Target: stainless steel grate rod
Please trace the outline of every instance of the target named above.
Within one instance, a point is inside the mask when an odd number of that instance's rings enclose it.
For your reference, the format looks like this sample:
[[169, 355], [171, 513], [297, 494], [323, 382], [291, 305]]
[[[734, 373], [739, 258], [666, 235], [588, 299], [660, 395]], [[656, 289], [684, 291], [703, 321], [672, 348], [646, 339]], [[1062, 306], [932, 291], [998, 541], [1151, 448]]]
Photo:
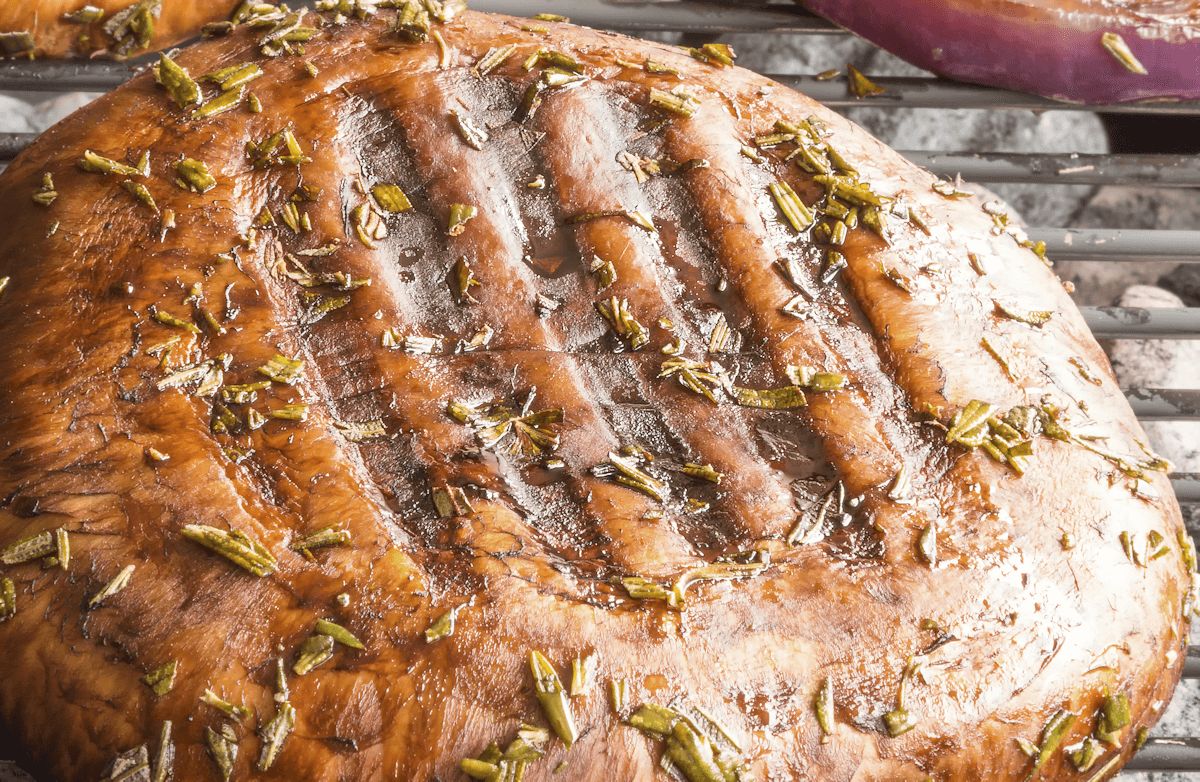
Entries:
[[1200, 771], [1200, 738], [1190, 737], [1164, 737], [1149, 739], [1144, 746], [1129, 762], [1124, 768], [1128, 771], [1170, 771], [1193, 772]]
[[1165, 308], [1085, 307], [1080, 310], [1096, 338], [1103, 339], [1200, 339], [1200, 308]]

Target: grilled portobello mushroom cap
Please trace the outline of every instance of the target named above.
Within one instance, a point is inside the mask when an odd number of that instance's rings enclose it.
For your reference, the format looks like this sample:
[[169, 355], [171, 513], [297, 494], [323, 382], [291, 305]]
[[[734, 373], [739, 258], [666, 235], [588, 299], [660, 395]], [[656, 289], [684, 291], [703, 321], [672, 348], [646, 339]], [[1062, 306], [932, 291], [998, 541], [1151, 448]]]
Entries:
[[496, 17], [433, 3], [365, 13], [306, 14], [311, 39], [266, 57], [274, 26], [245, 27], [169, 58], [49, 130], [0, 176], [0, 279], [0, 460], [0, 643], [7, 656], [0, 701], [4, 741], [39, 779], [554, 780], [652, 779], [671, 767], [693, 782], [717, 780], [1101, 780], [1117, 772], [1167, 704], [1184, 658], [1194, 558], [1161, 460], [1154, 457], [1098, 346], [1047, 262], [1002, 210], [912, 165], [866, 133], [804, 96], [729, 64], [734, 52], [716, 44], [691, 52], [542, 19]]

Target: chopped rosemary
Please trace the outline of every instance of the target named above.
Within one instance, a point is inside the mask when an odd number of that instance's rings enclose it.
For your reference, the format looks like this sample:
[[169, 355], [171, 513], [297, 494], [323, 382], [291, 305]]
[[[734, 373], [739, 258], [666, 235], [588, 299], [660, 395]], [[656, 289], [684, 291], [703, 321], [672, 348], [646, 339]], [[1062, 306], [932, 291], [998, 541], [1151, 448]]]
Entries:
[[485, 144], [489, 139], [489, 134], [472, 120], [470, 116], [457, 110], [452, 110], [451, 115], [460, 136], [467, 145], [476, 150], [482, 150]]
[[290, 385], [294, 385], [300, 381], [304, 364], [303, 360], [289, 358], [277, 353], [271, 360], [257, 369], [258, 373], [271, 379], [272, 381]]
[[605, 318], [616, 335], [627, 342], [631, 350], [637, 350], [649, 343], [649, 332], [631, 313], [627, 299], [619, 299], [614, 295], [607, 301], [600, 301], [595, 304], [597, 310], [601, 316]]
[[210, 689], [206, 689], [200, 698], [201, 702], [213, 708], [222, 713], [231, 719], [240, 720], [250, 715], [250, 710], [244, 706], [236, 705], [222, 698]]
[[686, 474], [693, 477], [708, 481], [719, 485], [724, 475], [716, 470], [711, 464], [701, 464], [688, 462], [684, 465], [681, 471]]
[[852, 64], [847, 64], [847, 72], [848, 90], [856, 98], [874, 97], [883, 94], [886, 90], [875, 83]]
[[811, 209], [807, 207], [787, 182], [780, 180], [769, 185], [769, 189], [777, 205], [789, 223], [796, 232], [802, 232], [813, 226], [815, 218]]
[[478, 216], [478, 208], [472, 205], [456, 203], [450, 206], [447, 231], [446, 232], [448, 236], [458, 236], [464, 233], [466, 229], [466, 223]]
[[551, 727], [569, 749], [578, 736], [568, 696], [556, 671], [547, 658], [539, 651], [531, 650], [529, 655], [530, 667], [534, 682], [536, 696]]
[[141, 168], [136, 168], [99, 155], [88, 148], [78, 162], [78, 167], [86, 172], [104, 174], [116, 174], [129, 177], [138, 176], [146, 176], [147, 172]]
[[397, 184], [380, 183], [371, 188], [371, 194], [378, 206], [387, 213], [399, 213], [413, 209], [412, 204], [404, 192]]
[[317, 667], [323, 664], [332, 658], [334, 653], [334, 639], [327, 635], [312, 635], [301, 645], [293, 666], [293, 673], [301, 676], [306, 675]]
[[649, 101], [651, 105], [673, 114], [686, 118], [691, 118], [700, 107], [700, 101], [693, 95], [682, 88], [678, 87], [671, 91], [651, 87], [649, 94]]
[[357, 443], [372, 439], [381, 438], [387, 435], [386, 427], [380, 418], [361, 422], [350, 422], [334, 421], [333, 425], [345, 438], [351, 442]]
[[246, 62], [239, 65], [232, 65], [207, 74], [201, 79], [217, 84], [221, 92], [227, 92], [239, 89], [254, 80], [264, 75], [262, 68], [256, 62]]
[[433, 503], [440, 518], [450, 518], [468, 515], [475, 512], [464, 490], [457, 486], [440, 486], [432, 489], [431, 495]]
[[450, 636], [454, 633], [457, 615], [462, 606], [458, 606], [447, 611], [440, 615], [424, 632], [424, 638], [427, 643], [432, 643]]
[[58, 197], [58, 192], [56, 191], [52, 175], [49, 172], [43, 173], [41, 186], [33, 193], [32, 200], [39, 205], [46, 207], [50, 206]]
[[665, 502], [669, 495], [668, 485], [641, 469], [635, 457], [621, 455], [615, 452], [610, 452], [608, 462], [593, 468], [593, 473], [600, 477], [607, 478], [640, 492], [660, 502]]
[[238, 752], [238, 738], [229, 724], [223, 724], [219, 732], [210, 727], [205, 728], [206, 741], [210, 755], [216, 764], [224, 782], [229, 782], [231, 777]]
[[153, 67], [157, 83], [161, 84], [180, 109], [198, 105], [201, 101], [201, 92], [198, 84], [189, 74], [187, 70], [180, 66], [165, 53], [160, 53], [159, 62]]
[[919, 668], [919, 664], [911, 658], [902, 673], [896, 701], [896, 708], [883, 715], [883, 721], [888, 734], [892, 739], [912, 730], [917, 725], [917, 719], [906, 708], [907, 690], [910, 680]]
[[479, 302], [470, 292], [470, 288], [482, 285], [474, 275], [470, 264], [465, 256], [461, 256], [453, 266], [450, 276], [450, 282], [456, 301], [460, 305]]
[[1113, 32], [1104, 32], [1101, 36], [1101, 43], [1108, 52], [1129, 72], [1139, 75], [1148, 75], [1148, 71], [1132, 51], [1121, 35]]
[[818, 725], [823, 735], [822, 742], [826, 743], [835, 732], [835, 705], [833, 681], [831, 676], [826, 676], [822, 685], [814, 698], [813, 707], [815, 712]]
[[918, 550], [923, 560], [932, 567], [936, 566], [938, 561], [937, 546], [937, 529], [935, 524], [931, 522], [923, 528], [918, 538]]
[[1132, 723], [1131, 709], [1128, 696], [1123, 693], [1106, 695], [1097, 716], [1094, 734], [1097, 739], [1114, 747], [1119, 747], [1122, 731]]
[[296, 715], [295, 709], [288, 702], [284, 701], [278, 707], [275, 715], [269, 722], [259, 728], [259, 733], [262, 743], [257, 766], [258, 771], [266, 771], [272, 766], [287, 738], [294, 728]]
[[515, 44], [509, 44], [504, 46], [491, 48], [475, 65], [476, 73], [480, 76], [485, 76], [498, 67], [514, 53], [517, 48]]
[[123, 188], [127, 191], [138, 201], [149, 208], [154, 214], [159, 214], [159, 209], [153, 197], [145, 185], [127, 179], [121, 183]]
[[56, 554], [56, 545], [54, 535], [51, 531], [45, 531], [20, 540], [0, 550], [0, 564], [9, 565], [21, 564]]
[[290, 549], [310, 557], [312, 549], [343, 546], [349, 545], [351, 541], [351, 534], [349, 530], [330, 526], [323, 528], [292, 543]]
[[93, 596], [88, 600], [88, 609], [96, 608], [108, 599], [123, 591], [128, 586], [136, 566], [131, 564], [126, 566]]
[[142, 677], [142, 682], [148, 686], [155, 695], [160, 697], [170, 692], [174, 685], [178, 666], [178, 660], [173, 660], [153, 670]]
[[1053, 311], [1045, 310], [1022, 310], [998, 300], [993, 300], [996, 310], [1005, 317], [1014, 320], [1033, 326], [1040, 327], [1046, 324], [1053, 316]]
[[311, 158], [306, 156], [290, 127], [275, 133], [258, 143], [246, 142], [245, 150], [256, 168], [263, 168], [275, 165], [298, 165], [311, 162]]
[[1037, 753], [1033, 758], [1033, 765], [1031, 771], [1031, 777], [1045, 762], [1051, 758], [1060, 745], [1076, 719], [1076, 715], [1063, 709], [1059, 709], [1047, 722], [1043, 728], [1040, 738], [1040, 744], [1036, 746]]
[[175, 169], [177, 176], [175, 182], [182, 189], [201, 194], [205, 193], [217, 186], [217, 182], [206, 164], [200, 161], [190, 158], [184, 158], [177, 163]]
[[152, 772], [149, 782], [167, 782], [172, 777], [175, 754], [175, 747], [172, 738], [172, 732], [173, 724], [171, 720], [164, 720], [160, 731], [159, 746], [151, 762]]
[[5, 577], [0, 580], [0, 622], [5, 621], [15, 615], [17, 609], [16, 602], [16, 594], [15, 585], [11, 578]]
[[267, 548], [238, 529], [227, 531], [205, 525], [190, 524], [183, 527], [182, 532], [184, 537], [201, 545], [222, 556], [255, 576], [264, 577], [274, 572], [277, 566], [277, 561]]
[[569, 691], [571, 697], [578, 697], [586, 695], [591, 691], [597, 663], [595, 655], [589, 655], [582, 658], [578, 656], [572, 662], [572, 676]]
[[71, 554], [69, 535], [67, 528], [59, 527], [54, 531], [55, 543], [55, 554], [51, 559], [57, 561], [57, 565], [64, 571], [69, 569]]
[[564, 408], [549, 408], [535, 412], [531, 411], [537, 389], [533, 389], [527, 396], [519, 411], [498, 403], [475, 405], [452, 401], [447, 405], [447, 413], [453, 418], [473, 428], [483, 448], [496, 450], [502, 453], [535, 456], [556, 450], [560, 441], [559, 435], [555, 428], [566, 420]]
[[724, 43], [706, 43], [701, 46], [688, 49], [688, 53], [694, 58], [706, 63], [720, 67], [732, 66], [737, 56], [732, 47]]
[[724, 388], [731, 385], [723, 368], [715, 362], [702, 363], [681, 357], [673, 357], [662, 362], [659, 378], [675, 376], [683, 387], [704, 397], [714, 404], [718, 404], [718, 399], [713, 391], [718, 388]]
[[315, 631], [316, 634], [328, 636], [338, 643], [348, 647], [360, 650], [365, 648], [361, 641], [348, 630], [342, 626], [326, 619], [321, 619], [316, 622]]
[[777, 410], [795, 408], [805, 406], [807, 402], [803, 389], [798, 386], [791, 385], [770, 389], [753, 389], [736, 386], [732, 387], [732, 394], [735, 402], [739, 405], [747, 407]]

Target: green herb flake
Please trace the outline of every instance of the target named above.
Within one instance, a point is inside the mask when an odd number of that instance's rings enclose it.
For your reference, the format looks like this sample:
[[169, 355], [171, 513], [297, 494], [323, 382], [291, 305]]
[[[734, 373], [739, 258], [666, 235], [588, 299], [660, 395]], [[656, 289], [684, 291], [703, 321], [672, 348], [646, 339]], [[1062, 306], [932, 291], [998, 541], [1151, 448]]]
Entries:
[[141, 681], [148, 686], [155, 695], [160, 697], [171, 691], [174, 686], [178, 667], [178, 660], [173, 660], [153, 670], [142, 677]]
[[140, 183], [127, 179], [122, 182], [122, 187], [134, 197], [139, 202], [148, 208], [155, 214], [159, 214], [159, 209], [154, 198], [146, 186]]
[[739, 405], [747, 407], [773, 410], [790, 409], [806, 406], [807, 402], [803, 389], [793, 385], [770, 389], [754, 389], [736, 386], [732, 387], [732, 394], [735, 402]]
[[0, 622], [6, 621], [14, 616], [17, 609], [15, 584], [11, 578], [5, 577], [0, 580]]
[[706, 43], [699, 47], [691, 48], [687, 50], [692, 57], [703, 62], [720, 67], [727, 67], [733, 65], [737, 55], [730, 45], [723, 43]]
[[946, 443], [958, 443], [971, 447], [979, 447], [987, 437], [988, 433], [987, 423], [995, 408], [991, 404], [976, 400], [972, 400], [955, 415], [945, 438]]
[[813, 706], [818, 725], [823, 735], [822, 742], [826, 743], [835, 732], [835, 700], [832, 676], [826, 676], [822, 685], [814, 698]]
[[146, 172], [140, 168], [136, 168], [99, 155], [88, 148], [76, 165], [84, 172], [104, 174], [115, 174], [129, 177], [138, 176], [145, 176]]
[[55, 187], [52, 175], [48, 171], [42, 175], [42, 185], [32, 194], [32, 200], [40, 206], [48, 207], [58, 198], [58, 193]]
[[1124, 39], [1120, 34], [1112, 32], [1104, 32], [1101, 36], [1101, 44], [1127, 71], [1139, 75], [1148, 75], [1148, 71], [1132, 51]]
[[457, 615], [462, 606], [451, 609], [440, 615], [424, 632], [424, 638], [427, 643], [432, 643], [445, 638], [450, 637], [454, 633]]
[[791, 185], [781, 180], [769, 185], [769, 190], [777, 205], [787, 221], [796, 232], [802, 232], [813, 226], [815, 220], [814, 213], [804, 203], [795, 192]]
[[371, 187], [371, 194], [377, 204], [383, 211], [391, 213], [400, 213], [413, 209], [412, 203], [400, 187], [394, 184], [381, 183]]
[[98, 7], [88, 4], [72, 12], [64, 13], [63, 18], [64, 21], [76, 24], [87, 25], [101, 21], [105, 15], [105, 11]]
[[328, 636], [338, 643], [351, 648], [361, 650], [365, 648], [361, 641], [348, 630], [344, 627], [327, 619], [321, 619], [316, 622], [315, 631], [316, 634]]
[[450, 205], [447, 230], [446, 232], [448, 236], [458, 236], [464, 233], [467, 222], [478, 216], [478, 208], [472, 205], [457, 203]]
[[251, 712], [246, 707], [233, 704], [218, 695], [210, 689], [206, 689], [200, 698], [201, 702], [215, 709], [231, 719], [240, 720], [248, 716]]
[[155, 308], [152, 314], [152, 318], [157, 322], [165, 326], [181, 329], [192, 334], [200, 334], [200, 328], [190, 321], [185, 320], [166, 311], [161, 309]]
[[600, 477], [609, 479], [640, 492], [660, 502], [665, 502], [669, 495], [669, 489], [666, 483], [654, 477], [640, 468], [635, 458], [624, 456], [615, 452], [609, 452], [609, 462], [593, 468], [593, 473]]
[[716, 470], [711, 464], [702, 464], [689, 462], [682, 467], [681, 471], [687, 475], [714, 483], [719, 485], [724, 475]]
[[54, 533], [50, 531], [45, 531], [20, 540], [0, 550], [0, 564], [9, 565], [21, 564], [56, 554], [56, 546]]
[[480, 76], [485, 76], [494, 70], [507, 60], [514, 53], [517, 48], [515, 44], [509, 44], [504, 46], [491, 48], [485, 54], [475, 65], [476, 73]]
[[220, 555], [255, 576], [264, 577], [274, 572], [277, 567], [277, 561], [267, 548], [238, 529], [227, 531], [205, 525], [190, 524], [183, 527], [182, 532], [184, 537], [203, 546]]
[[385, 437], [387, 433], [384, 423], [380, 418], [359, 422], [351, 422], [333, 421], [334, 428], [338, 430], [341, 435], [351, 442], [358, 443], [373, 439]]
[[303, 360], [289, 358], [277, 353], [272, 359], [257, 369], [258, 373], [271, 379], [272, 381], [289, 385], [295, 385], [301, 380], [304, 364]]
[[1023, 310], [998, 300], [994, 300], [995, 309], [1003, 316], [1032, 326], [1040, 327], [1048, 323], [1053, 316], [1053, 311], [1045, 310]]
[[[702, 734], [689, 722], [681, 719], [674, 724], [670, 735], [667, 739], [665, 756], [673, 762], [690, 782], [721, 782], [730, 778], [717, 762], [714, 745], [710, 739]], [[736, 772], [733, 778], [737, 779]]]
[[69, 569], [71, 554], [69, 535], [67, 528], [60, 527], [54, 530], [55, 546], [55, 553], [52, 559], [55, 560], [59, 568], [65, 571]]
[[439, 517], [444, 518], [451, 518], [465, 516], [475, 512], [465, 492], [461, 487], [453, 486], [439, 486], [433, 488], [431, 492], [431, 498]]
[[159, 61], [154, 67], [155, 79], [167, 92], [180, 109], [199, 105], [202, 99], [199, 86], [186, 69], [179, 65], [166, 54], [161, 52]]
[[480, 286], [481, 282], [474, 276], [471, 266], [466, 257], [462, 256], [455, 262], [450, 274], [449, 281], [457, 303], [462, 306], [471, 303], [478, 303], [477, 299], [469, 293], [471, 288]]
[[315, 549], [333, 547], [346, 546], [351, 543], [351, 534], [349, 530], [330, 526], [323, 528], [292, 543], [290, 548], [295, 551], [311, 557], [311, 551]]
[[1094, 734], [1097, 739], [1114, 747], [1120, 746], [1120, 733], [1132, 723], [1131, 708], [1128, 696], [1124, 693], [1106, 694], [1097, 716]]
[[326, 635], [313, 635], [302, 644], [292, 668], [294, 673], [301, 676], [306, 675], [317, 667], [323, 664], [332, 658], [334, 653], [334, 639]]
[[260, 727], [258, 732], [262, 742], [257, 767], [258, 771], [267, 771], [274, 763], [284, 743], [294, 728], [296, 716], [295, 710], [288, 701], [280, 703], [274, 716], [270, 721]]
[[177, 176], [175, 182], [182, 189], [201, 194], [205, 193], [216, 187], [217, 183], [206, 164], [200, 161], [190, 158], [185, 158], [176, 163], [175, 169]]
[[129, 584], [136, 566], [131, 564], [126, 566], [93, 596], [88, 600], [88, 609], [94, 609], [110, 598], [122, 592]]
[[227, 725], [222, 725], [219, 732], [210, 727], [205, 728], [206, 741], [209, 752], [221, 775], [223, 782], [229, 782], [232, 775], [238, 751], [238, 739], [231, 726]]
[[109, 48], [110, 52], [118, 58], [124, 58], [136, 51], [148, 48], [154, 35], [156, 21], [161, 11], [162, 0], [139, 0], [113, 15], [104, 23], [103, 30], [115, 43]]
[[633, 315], [629, 307], [628, 300], [613, 296], [609, 300], [597, 302], [595, 306], [600, 315], [608, 322], [613, 331], [618, 337], [627, 342], [631, 350], [635, 351], [648, 344], [650, 338], [649, 332]]
[[229, 92], [245, 86], [254, 80], [264, 75], [262, 68], [256, 62], [246, 62], [241, 64], [229, 66], [202, 76], [203, 80], [217, 84], [221, 92]]
[[1051, 758], [1061, 744], [1076, 719], [1076, 715], [1068, 711], [1061, 709], [1053, 714], [1043, 728], [1036, 754], [1033, 758], [1033, 764], [1029, 779]]
[[535, 694], [551, 727], [569, 749], [578, 736], [569, 700], [557, 672], [547, 658], [539, 651], [531, 650], [529, 655], [530, 667], [535, 687]]
[[878, 96], [884, 94], [886, 90], [875, 83], [852, 64], [847, 64], [847, 72], [848, 90], [855, 97], [859, 99]]
[[675, 580], [667, 603], [672, 607], [682, 610], [686, 604], [686, 592], [691, 584], [706, 581], [732, 581], [750, 578], [762, 573], [767, 567], [766, 562], [716, 562], [686, 571]]
[[651, 88], [649, 94], [649, 101], [652, 106], [684, 118], [691, 118], [700, 107], [700, 102], [697, 98], [679, 86], [672, 91], [668, 91], [657, 88]]

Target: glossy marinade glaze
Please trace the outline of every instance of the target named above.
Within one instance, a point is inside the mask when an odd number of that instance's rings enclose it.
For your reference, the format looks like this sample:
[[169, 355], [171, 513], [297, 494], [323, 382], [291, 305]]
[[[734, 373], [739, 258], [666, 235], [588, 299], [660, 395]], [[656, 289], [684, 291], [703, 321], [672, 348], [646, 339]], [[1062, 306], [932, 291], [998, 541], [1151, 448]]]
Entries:
[[165, 48], [199, 35], [206, 25], [215, 25], [218, 31], [237, 12], [260, 4], [238, 0], [49, 0], [6, 0], [0, 7], [0, 57], [28, 57], [43, 58], [108, 56], [119, 58]]
[[40, 779], [553, 779], [651, 779], [673, 764], [689, 779], [953, 780], [1102, 779], [1112, 775], [1165, 707], [1183, 662], [1194, 560], [1168, 483], [1084, 322], [1051, 270], [1000, 209], [929, 175], [813, 101], [726, 62], [724, 47], [689, 52], [545, 20], [511, 19], [431, 4], [369, 14], [307, 14], [308, 41], [272, 58], [260, 53], [269, 24], [186, 50], [86, 108], [47, 132], [0, 177], [0, 203], [11, 225], [0, 237], [0, 412], [3, 647], [8, 657], [0, 714], [10, 746]]

